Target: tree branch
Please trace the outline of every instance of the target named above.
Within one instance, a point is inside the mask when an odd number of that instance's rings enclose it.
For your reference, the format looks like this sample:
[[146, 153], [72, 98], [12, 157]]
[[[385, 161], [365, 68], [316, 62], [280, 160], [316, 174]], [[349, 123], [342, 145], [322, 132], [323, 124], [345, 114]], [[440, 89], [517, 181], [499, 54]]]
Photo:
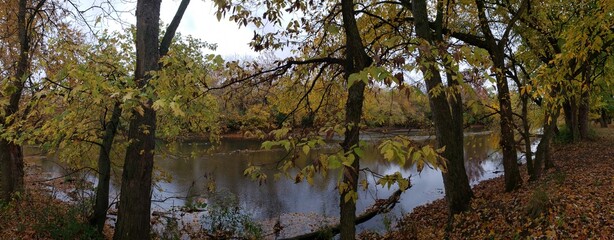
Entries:
[[[407, 188], [403, 189], [399, 189], [392, 194], [389, 198], [385, 199], [379, 199], [364, 212], [358, 216], [356, 216], [355, 224], [357, 225], [365, 222], [371, 219], [379, 214], [388, 212], [393, 209], [400, 198], [401, 194], [411, 186], [407, 186]], [[323, 229], [313, 232], [293, 237], [282, 239], [285, 240], [299, 240], [316, 239], [320, 236], [330, 233], [336, 235], [340, 233], [340, 224], [336, 224], [336, 225], [323, 228]]]
[[160, 52], [160, 56], [164, 56], [168, 53], [170, 45], [183, 16], [190, 2], [190, 0], [182, 0], [178, 9], [170, 25], [168, 26], [161, 42], [159, 52]]
[[291, 67], [295, 65], [318, 64], [324, 63], [333, 64], [337, 64], [343, 66], [343, 60], [341, 59], [329, 57], [325, 57], [323, 58], [317, 58], [305, 60], [289, 60], [284, 64], [268, 70], [258, 72], [242, 78], [233, 80], [227, 83], [221, 85], [217, 87], [210, 87], [204, 92], [210, 92], [208, 91], [223, 89], [232, 85], [252, 79], [266, 74], [275, 72], [282, 71], [281, 75]]

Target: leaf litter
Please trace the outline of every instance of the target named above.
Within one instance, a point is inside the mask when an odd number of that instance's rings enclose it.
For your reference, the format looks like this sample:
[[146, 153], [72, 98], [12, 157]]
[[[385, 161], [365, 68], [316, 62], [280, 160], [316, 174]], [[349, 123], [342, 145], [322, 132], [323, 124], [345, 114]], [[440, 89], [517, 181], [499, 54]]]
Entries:
[[521, 189], [505, 194], [503, 176], [485, 181], [473, 188], [474, 195], [469, 211], [456, 215], [447, 227], [448, 215], [445, 201], [441, 199], [417, 208], [397, 221], [395, 229], [383, 235], [367, 232], [360, 234], [361, 239], [536, 239], [614, 239], [614, 146], [614, 128], [598, 129], [598, 138], [574, 144], [552, 146], [552, 158], [556, 167], [548, 170], [538, 181], [528, 182], [525, 166], [520, 166], [524, 181]]

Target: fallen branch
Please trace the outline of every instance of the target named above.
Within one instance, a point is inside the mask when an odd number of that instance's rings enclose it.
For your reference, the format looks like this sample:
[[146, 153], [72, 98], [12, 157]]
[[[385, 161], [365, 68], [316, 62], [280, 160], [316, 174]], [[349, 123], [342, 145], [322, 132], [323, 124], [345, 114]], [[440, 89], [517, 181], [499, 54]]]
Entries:
[[[355, 224], [356, 225], [363, 223], [371, 219], [381, 213], [386, 213], [391, 211], [399, 200], [402, 193], [410, 187], [409, 185], [406, 189], [400, 189], [396, 191], [387, 199], [377, 199], [373, 205], [363, 212], [363, 213], [356, 217]], [[325, 236], [331, 233], [334, 235], [340, 234], [340, 223], [332, 226], [329, 226], [313, 232], [289, 238], [281, 239], [284, 240], [297, 240], [318, 239], [318, 237]]]

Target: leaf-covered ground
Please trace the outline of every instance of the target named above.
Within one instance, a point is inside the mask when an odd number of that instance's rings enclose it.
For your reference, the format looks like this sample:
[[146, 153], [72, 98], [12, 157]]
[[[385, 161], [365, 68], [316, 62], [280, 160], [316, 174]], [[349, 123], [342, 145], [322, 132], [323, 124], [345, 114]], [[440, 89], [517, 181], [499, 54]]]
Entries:
[[40, 166], [29, 163], [29, 159], [26, 159], [25, 180], [26, 186], [26, 192], [14, 197], [14, 200], [9, 203], [0, 203], [0, 239], [102, 239], [103, 237], [96, 233], [94, 229], [88, 225], [84, 212], [87, 212], [88, 206], [83, 204], [71, 204], [58, 200], [65, 193], [71, 193], [76, 186], [75, 179], [67, 177], [55, 179], [44, 173]]
[[[471, 203], [471, 211], [455, 216], [447, 236], [452, 239], [614, 239], [614, 129], [597, 129], [598, 137], [594, 140], [568, 145], [555, 145], [552, 157], [558, 169], [549, 170], [540, 181], [527, 182], [526, 169], [522, 165], [524, 184], [519, 190], [509, 193], [504, 193], [504, 185], [502, 177], [483, 182], [473, 188], [475, 197]], [[400, 239], [442, 239], [446, 237], [446, 226], [447, 220], [446, 205], [442, 199], [420, 207], [398, 221], [396, 229], [384, 236], [377, 236], [363, 233], [363, 238]]]

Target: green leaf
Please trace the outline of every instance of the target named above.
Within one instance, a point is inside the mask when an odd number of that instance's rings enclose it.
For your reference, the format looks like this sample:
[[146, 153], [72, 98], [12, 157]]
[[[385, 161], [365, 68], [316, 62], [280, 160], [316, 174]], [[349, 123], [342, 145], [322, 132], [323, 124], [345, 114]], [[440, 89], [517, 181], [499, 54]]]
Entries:
[[334, 155], [332, 155], [328, 157], [328, 168], [331, 169], [336, 169], [341, 167], [342, 166], [341, 161]]
[[330, 34], [335, 35], [339, 34], [340, 30], [336, 25], [332, 24], [327, 24], [325, 28], [327, 32], [332, 33]]
[[412, 162], [416, 163], [417, 162], [419, 161], [422, 156], [423, 155], [419, 152], [417, 151], [413, 153], [412, 158]]
[[348, 167], [352, 167], [352, 165], [355, 160], [355, 156], [353, 154], [349, 154], [348, 156], [342, 159], [342, 164]]
[[364, 150], [358, 147], [356, 147], [355, 149], [354, 147], [354, 152], [359, 158], [363, 158], [364, 156]]
[[394, 150], [392, 149], [386, 149], [383, 155], [386, 160], [391, 161], [394, 159]]
[[279, 141], [279, 144], [283, 146], [287, 152], [288, 151], [291, 149], [291, 142], [288, 140], [283, 140]]
[[305, 155], [309, 154], [310, 150], [310, 146], [306, 144], [307, 145], [303, 145], [302, 150]]
[[261, 146], [262, 149], [269, 150], [275, 145], [273, 142], [269, 141], [266, 141], [262, 143]]
[[351, 87], [355, 82], [360, 81], [361, 81], [361, 77], [359, 73], [355, 73], [351, 74], [348, 78], [348, 87]]

